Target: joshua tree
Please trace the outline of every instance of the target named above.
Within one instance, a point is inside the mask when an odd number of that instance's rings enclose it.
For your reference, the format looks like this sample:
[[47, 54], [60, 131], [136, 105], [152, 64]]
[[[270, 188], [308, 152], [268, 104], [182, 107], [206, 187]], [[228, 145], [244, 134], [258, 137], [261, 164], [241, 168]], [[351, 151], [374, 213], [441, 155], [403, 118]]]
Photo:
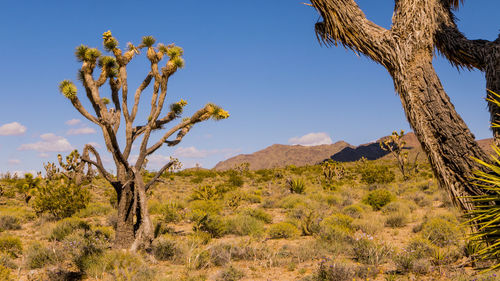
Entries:
[[[448, 13], [444, 17], [440, 18], [439, 27], [436, 34], [436, 46], [441, 53], [455, 66], [470, 69], [475, 68], [481, 71], [485, 72], [486, 80], [487, 98], [490, 115], [491, 124], [500, 124], [500, 107], [492, 100], [496, 98], [492, 92], [500, 93], [500, 34], [495, 41], [479, 40], [469, 40], [459, 31], [455, 22], [455, 18], [451, 10], [458, 8], [458, 0], [453, 1], [441, 1]], [[500, 126], [493, 125], [492, 129], [496, 145], [500, 147]]]
[[382, 149], [391, 153], [398, 163], [398, 167], [402, 175], [404, 180], [408, 180], [411, 174], [417, 170], [417, 166], [418, 152], [416, 155], [413, 163], [410, 162], [409, 155], [406, 145], [406, 141], [403, 139], [404, 135], [404, 130], [401, 130], [400, 133], [393, 131], [392, 135], [381, 140], [380, 140], [379, 144]]
[[357, 53], [362, 53], [386, 68], [392, 77], [396, 91], [399, 95], [408, 120], [429, 159], [435, 173], [441, 185], [446, 188], [452, 200], [462, 208], [468, 210], [473, 208], [472, 204], [463, 196], [482, 194], [483, 190], [469, 182], [473, 169], [483, 169], [471, 158], [486, 159], [485, 155], [478, 145], [462, 118], [458, 115], [444, 90], [432, 64], [436, 33], [443, 19], [450, 13], [440, 2], [448, 0], [396, 0], [391, 29], [385, 29], [368, 20], [354, 0], [311, 0], [312, 5], [320, 14], [322, 21], [316, 23], [315, 29], [319, 40], [327, 45], [341, 44]]
[[[82, 154], [82, 160], [95, 166], [102, 177], [112, 184], [117, 194], [118, 221], [114, 247], [135, 250], [143, 246], [148, 247], [153, 237], [153, 227], [148, 213], [146, 193], [166, 170], [176, 164], [175, 159], [167, 163], [148, 182], [144, 182], [140, 171], [148, 157], [165, 144], [172, 146], [177, 145], [196, 123], [211, 119], [218, 120], [228, 118], [228, 112], [213, 104], [208, 104], [166, 131], [160, 139], [150, 145], [151, 133], [162, 129], [168, 123], [180, 117], [187, 103], [183, 100], [171, 104], [168, 110], [162, 114], [166, 97], [168, 80], [176, 71], [184, 66], [183, 49], [174, 45], [155, 44], [155, 39], [150, 36], [143, 37], [141, 45], [135, 46], [130, 43], [125, 51], [118, 48], [118, 42], [109, 31], [103, 34], [103, 44], [106, 51], [111, 52], [114, 56], [102, 56], [98, 49], [82, 45], [76, 48], [75, 55], [82, 65], [79, 71], [79, 77], [94, 111], [95, 115], [86, 110], [78, 98], [76, 85], [67, 80], [60, 83], [60, 91], [84, 117], [101, 128], [107, 150], [111, 153], [116, 167], [116, 174], [112, 175], [105, 169], [98, 151], [87, 143]], [[129, 91], [127, 79], [127, 65], [143, 49], [150, 63], [150, 69], [142, 82], [136, 89], [132, 98], [132, 107], [129, 106]], [[149, 116], [143, 125], [134, 125], [141, 97], [149, 85], [153, 85]], [[132, 144], [142, 136], [136, 162], [131, 164]], [[125, 124], [123, 149], [118, 139], [119, 130], [122, 118]], [[110, 88], [110, 99], [105, 97], [100, 89], [107, 81]], [[96, 80], [93, 74], [97, 67], [100, 71]], [[160, 63], [166, 58], [166, 63], [161, 67]]]

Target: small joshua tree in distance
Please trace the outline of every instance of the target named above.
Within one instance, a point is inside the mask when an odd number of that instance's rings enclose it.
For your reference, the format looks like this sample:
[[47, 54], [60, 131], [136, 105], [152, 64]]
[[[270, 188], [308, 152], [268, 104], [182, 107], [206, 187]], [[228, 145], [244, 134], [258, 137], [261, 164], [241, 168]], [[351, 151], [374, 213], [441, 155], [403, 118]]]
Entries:
[[409, 158], [409, 154], [406, 150], [406, 142], [403, 138], [405, 132], [401, 129], [400, 133], [393, 131], [391, 136], [387, 137], [383, 139], [379, 142], [381, 149], [382, 149], [391, 153], [397, 161], [399, 170], [402, 174], [404, 180], [408, 180], [413, 172], [416, 171], [417, 165], [418, 152], [413, 163], [410, 162]]
[[[116, 174], [112, 175], [104, 167], [98, 151], [90, 144], [86, 145], [82, 153], [82, 160], [95, 166], [97, 170], [114, 188], [117, 194], [118, 221], [116, 235], [114, 244], [116, 248], [136, 250], [141, 247], [148, 247], [153, 239], [153, 229], [147, 206], [147, 192], [166, 170], [177, 163], [173, 160], [167, 163], [146, 183], [142, 177], [141, 170], [147, 158], [165, 144], [172, 146], [177, 145], [195, 124], [210, 119], [219, 120], [229, 118], [229, 113], [216, 105], [209, 103], [197, 111], [190, 117], [186, 117], [166, 131], [160, 139], [150, 145], [150, 138], [152, 133], [163, 129], [165, 125], [181, 117], [184, 108], [188, 103], [182, 100], [172, 103], [166, 112], [162, 113], [166, 99], [168, 82], [171, 76], [184, 66], [183, 49], [173, 44], [165, 45], [160, 43], [155, 46], [155, 38], [148, 36], [142, 37], [142, 42], [138, 47], [129, 42], [125, 51], [118, 47], [119, 43], [109, 30], [103, 34], [104, 49], [113, 55], [104, 57], [98, 49], [82, 45], [76, 48], [75, 56], [82, 64], [78, 77], [95, 114], [88, 111], [82, 104], [77, 94], [77, 87], [69, 80], [62, 81], [59, 86], [61, 93], [70, 100], [75, 109], [87, 119], [101, 128], [107, 151], [111, 153], [116, 167]], [[141, 52], [145, 52], [151, 66], [142, 82], [131, 96], [127, 79], [127, 64]], [[149, 116], [142, 125], [134, 125], [141, 98], [145, 89], [152, 84], [152, 91]], [[133, 143], [141, 138], [137, 160], [133, 165], [130, 160]], [[125, 124], [124, 137], [125, 135], [124, 148], [118, 140], [119, 129], [123, 119]], [[105, 97], [100, 89], [108, 81], [111, 96]], [[94, 78], [94, 73], [97, 69], [100, 73]]]

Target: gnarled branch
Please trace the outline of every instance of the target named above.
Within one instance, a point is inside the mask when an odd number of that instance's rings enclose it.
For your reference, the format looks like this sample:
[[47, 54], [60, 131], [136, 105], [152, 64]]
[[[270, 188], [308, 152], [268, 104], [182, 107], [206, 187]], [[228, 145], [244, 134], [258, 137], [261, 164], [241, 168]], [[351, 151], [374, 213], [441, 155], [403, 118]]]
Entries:
[[148, 191], [151, 186], [159, 179], [161, 175], [175, 163], [175, 161], [170, 161], [161, 168], [156, 174], [145, 186], [145, 190]]
[[[81, 157], [82, 161], [93, 165], [97, 168], [99, 172], [107, 181], [113, 185], [114, 185], [116, 181], [114, 180], [112, 175], [106, 171], [104, 167], [100, 156], [96, 149], [91, 145], [87, 143], [84, 147], [83, 152]], [[89, 157], [89, 151], [95, 156], [96, 160], [96, 161], [91, 160]]]

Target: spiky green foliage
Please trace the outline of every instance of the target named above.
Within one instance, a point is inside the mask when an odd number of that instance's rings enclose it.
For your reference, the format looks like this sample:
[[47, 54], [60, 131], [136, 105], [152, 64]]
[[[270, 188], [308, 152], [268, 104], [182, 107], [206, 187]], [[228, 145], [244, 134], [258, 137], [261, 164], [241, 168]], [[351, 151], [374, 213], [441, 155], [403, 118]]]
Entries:
[[181, 57], [175, 57], [172, 59], [171, 60], [177, 68], [184, 68], [185, 64], [185, 62], [183, 58]]
[[101, 52], [98, 49], [94, 48], [90, 48], [85, 51], [84, 59], [85, 61], [94, 62], [101, 56]]
[[75, 85], [70, 81], [68, 80], [63, 80], [59, 85], [59, 90], [65, 97], [69, 99], [73, 99], [76, 97], [77, 93], [77, 89]]
[[107, 30], [109, 31], [103, 33], [103, 44], [104, 48], [108, 51], [113, 51], [118, 45], [118, 41], [112, 36], [111, 31]]
[[75, 55], [78, 61], [82, 62], [85, 58], [85, 55], [87, 51], [89, 48], [88, 46], [81, 44], [83, 45], [78, 46], [75, 51]]
[[182, 114], [183, 110], [183, 109], [187, 104], [188, 103], [184, 100], [182, 99], [178, 102], [174, 103], [170, 105], [170, 110], [178, 117]]
[[152, 36], [146, 36], [142, 37], [142, 44], [146, 46], [147, 47], [152, 47], [153, 45], [156, 41], [154, 37]]
[[208, 104], [207, 105], [208, 109], [211, 115], [211, 118], [215, 120], [219, 120], [226, 119], [229, 117], [229, 113], [225, 110], [220, 107], [220, 106], [210, 103]]
[[477, 185], [483, 188], [488, 194], [472, 197], [470, 198], [476, 208], [468, 213], [470, 217], [469, 223], [477, 226], [477, 230], [472, 234], [469, 240], [477, 242], [485, 242], [486, 247], [479, 250], [476, 254], [478, 258], [485, 260], [494, 260], [493, 264], [488, 270], [500, 269], [500, 205], [497, 203], [500, 202], [500, 148], [493, 146], [496, 156], [490, 155], [493, 161], [490, 163], [477, 159], [476, 161], [491, 171], [489, 173], [480, 171], [475, 172], [476, 176], [474, 179]]
[[166, 52], [168, 56], [172, 59], [182, 56], [184, 52], [182, 48], [178, 46], [172, 46], [174, 47], [167, 48]]
[[113, 68], [117, 66], [116, 60], [114, 57], [108, 56], [102, 56], [101, 58], [100, 56], [98, 63], [99, 67], [104, 67], [109, 69]]
[[103, 103], [106, 105], [110, 103], [110, 100], [108, 98], [104, 97], [105, 98], [102, 98]]

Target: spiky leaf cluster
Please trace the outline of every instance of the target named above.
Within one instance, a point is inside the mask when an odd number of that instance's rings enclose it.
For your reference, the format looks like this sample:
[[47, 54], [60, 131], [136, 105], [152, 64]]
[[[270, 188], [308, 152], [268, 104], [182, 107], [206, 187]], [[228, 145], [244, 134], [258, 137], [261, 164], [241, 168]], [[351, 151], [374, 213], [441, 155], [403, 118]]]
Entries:
[[111, 102], [110, 101], [108, 98], [104, 97], [105, 98], [102, 98], [103, 103], [106, 105], [107, 105]]
[[78, 46], [75, 51], [75, 55], [78, 61], [80, 61], [80, 62], [85, 60], [85, 55], [87, 51], [89, 48], [88, 46], [81, 44], [83, 45]]
[[59, 90], [66, 98], [70, 99], [74, 99], [77, 95], [77, 89], [75, 85], [70, 81], [68, 80], [63, 80], [59, 85]]
[[184, 100], [182, 99], [178, 102], [174, 103], [170, 105], [170, 109], [175, 115], [177, 117], [181, 115], [183, 111], [183, 109], [187, 104], [188, 103]]
[[208, 104], [208, 109], [212, 119], [217, 120], [227, 119], [230, 115], [229, 115], [228, 111], [227, 111], [223, 109], [219, 106], [214, 104]]
[[146, 36], [142, 37], [142, 44], [147, 47], [152, 47], [156, 41], [156, 39], [152, 36]]
[[106, 51], [113, 51], [118, 46], [118, 42], [112, 35], [110, 30], [107, 30], [109, 31], [103, 33], [103, 45]]

